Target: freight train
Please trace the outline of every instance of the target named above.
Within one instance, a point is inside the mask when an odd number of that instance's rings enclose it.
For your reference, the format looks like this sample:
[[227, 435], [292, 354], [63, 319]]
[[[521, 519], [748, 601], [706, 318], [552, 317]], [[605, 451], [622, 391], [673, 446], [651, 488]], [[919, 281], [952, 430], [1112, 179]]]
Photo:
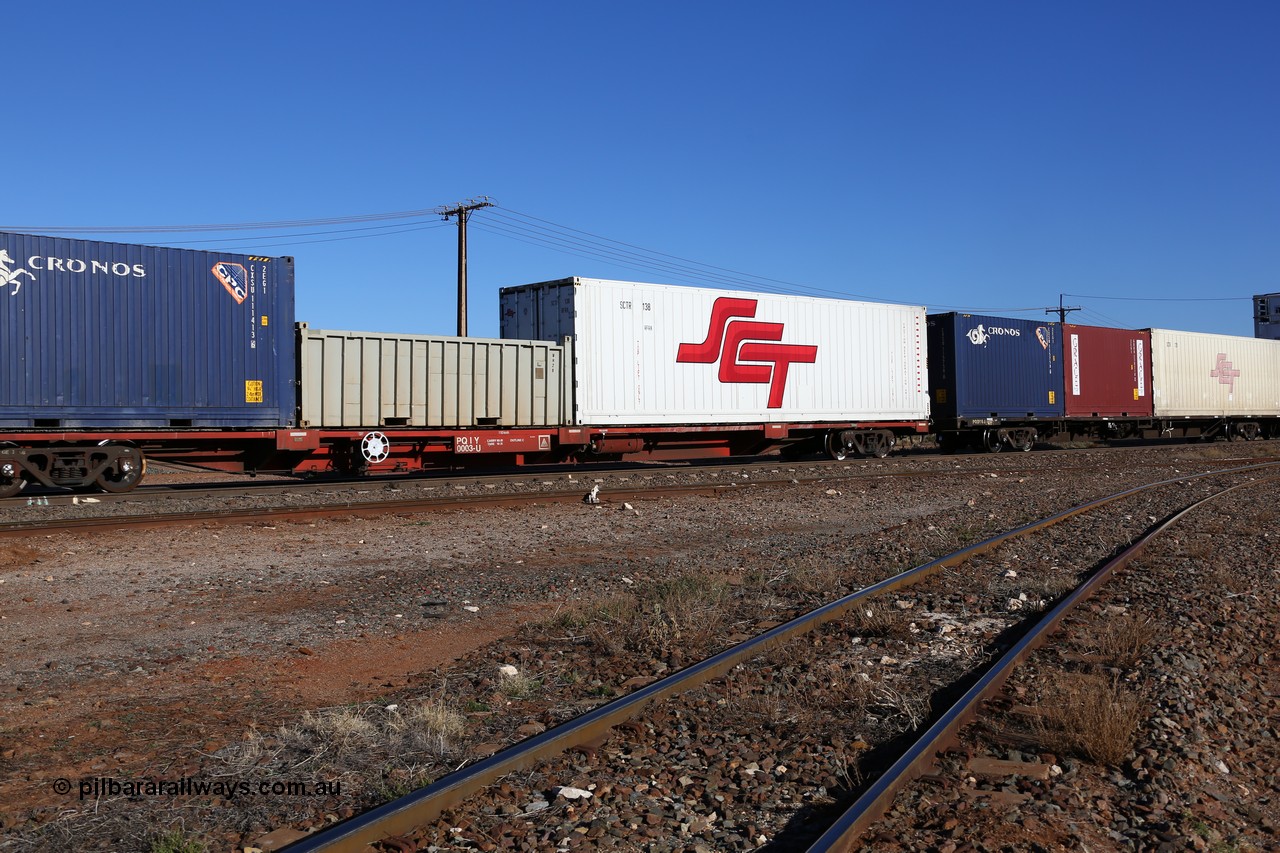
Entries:
[[933, 434], [942, 448], [1026, 449], [1050, 434], [1193, 435], [1253, 438], [1280, 436], [1280, 341], [1157, 330], [1131, 331], [959, 314], [928, 315], [923, 307], [577, 278], [508, 287], [500, 291], [500, 338], [484, 339], [319, 330], [295, 321], [293, 259], [0, 233], [0, 496], [13, 496], [28, 484], [125, 492], [142, 481], [148, 458], [234, 472], [369, 473], [599, 459], [671, 460], [772, 452], [883, 456], [904, 437]]

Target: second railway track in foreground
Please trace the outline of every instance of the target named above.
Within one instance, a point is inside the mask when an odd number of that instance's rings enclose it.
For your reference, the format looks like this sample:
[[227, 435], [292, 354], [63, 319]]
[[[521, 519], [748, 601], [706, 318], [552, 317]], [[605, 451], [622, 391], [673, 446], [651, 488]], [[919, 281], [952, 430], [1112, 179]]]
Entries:
[[[300, 853], [361, 850], [373, 842], [395, 850], [450, 843], [495, 850], [521, 837], [561, 844], [603, 837], [681, 838], [713, 844], [724, 839], [716, 824], [737, 810], [731, 825], [748, 821], [747, 842], [797, 850], [816, 835], [811, 851], [844, 850], [854, 847], [904, 784], [932, 767], [933, 754], [953, 744], [962, 724], [974, 717], [979, 700], [994, 696], [1015, 665], [1116, 568], [1126, 565], [1155, 536], [1197, 506], [1240, 488], [1258, 487], [1254, 475], [1275, 470], [1269, 464], [1221, 472], [1248, 478], [1229, 487], [1205, 485], [1200, 474], [1116, 493], [960, 550], [858, 591], [652, 683], [631, 685], [635, 692], [530, 738], [422, 789], [289, 848]], [[869, 636], [920, 632], [923, 620], [948, 633], [991, 638], [964, 651], [946, 645], [918, 658], [918, 671], [899, 681], [872, 676], [876, 661], [863, 644]], [[656, 771], [664, 764], [688, 808], [639, 812], [618, 802], [634, 800], [636, 763]], [[1122, 524], [1107, 537], [1088, 544], [1070, 523], [1113, 503], [1138, 500], [1141, 535], [1130, 545], [1136, 526]], [[800, 790], [791, 812], [753, 814], [749, 795], [730, 805], [722, 791], [749, 792], [756, 776]], [[814, 718], [785, 732], [791, 705], [799, 700]], [[959, 616], [937, 608], [939, 595], [976, 605]], [[899, 743], [932, 719], [928, 732], [892, 762]], [[758, 725], [778, 736], [757, 752], [751, 738]], [[726, 739], [750, 744], [735, 761], [724, 761]], [[1018, 559], [1028, 548], [1059, 564], [1049, 567]], [[840, 800], [857, 795], [847, 814], [826, 818]], [[1006, 772], [1047, 774], [1051, 768], [1027, 765]], [[573, 784], [586, 775], [605, 780], [582, 788]], [[741, 771], [734, 785], [715, 766]], [[544, 795], [564, 803], [564, 811], [552, 810]], [[994, 574], [981, 560], [1011, 567]], [[950, 695], [975, 682], [950, 708]], [[1033, 537], [1049, 537], [1050, 545], [1024, 543]]]

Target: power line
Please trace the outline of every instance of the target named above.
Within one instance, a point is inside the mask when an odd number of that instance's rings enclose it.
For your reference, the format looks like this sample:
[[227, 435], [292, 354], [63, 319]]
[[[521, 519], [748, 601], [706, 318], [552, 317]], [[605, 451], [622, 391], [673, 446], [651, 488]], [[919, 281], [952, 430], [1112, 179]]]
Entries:
[[[253, 246], [239, 246], [247, 240], [207, 241], [202, 242], [216, 243], [223, 248], [246, 248], [261, 249], [325, 243], [331, 243], [396, 235], [448, 227], [446, 224], [417, 225], [390, 230], [377, 234], [360, 235], [309, 240], [304, 239], [292, 240], [287, 239], [279, 242], [254, 242]], [[184, 248], [193, 241], [181, 241], [174, 243], [154, 243], [155, 246]], [[274, 237], [261, 238], [268, 240], [278, 240], [289, 235], [281, 235]]]
[[619, 251], [603, 245], [578, 242], [553, 235], [545, 235], [503, 222], [488, 221], [483, 224], [476, 223], [477, 228], [527, 244], [547, 248], [567, 254], [599, 260], [615, 265], [663, 275], [672, 275], [725, 286], [732, 285], [743, 286], [743, 280], [710, 273], [656, 259], [649, 259], [635, 253]]
[[353, 236], [314, 240], [301, 240], [294, 242], [275, 243], [270, 245], [288, 245], [333, 242], [358, 239], [365, 239], [431, 229], [448, 227], [447, 224], [429, 223], [402, 225], [384, 225], [353, 229], [339, 229], [328, 231], [319, 231], [312, 234], [291, 234], [271, 235], [260, 237], [250, 237], [196, 240], [185, 240], [178, 243], [157, 243], [158, 246], [188, 246], [194, 244], [240, 245], [249, 244], [260, 244], [264, 241], [279, 240], [292, 237], [306, 237], [330, 234], [347, 234], [360, 231], [376, 231], [381, 233], [354, 234]]
[[1235, 301], [1252, 301], [1252, 297], [1230, 297], [1208, 298], [1180, 297], [1128, 297], [1073, 294], [1061, 294], [1080, 299], [1097, 299], [1119, 301], [1164, 302], [1212, 302]]
[[[556, 234], [552, 229], [536, 225], [527, 226], [523, 223], [507, 223], [515, 227], [531, 228], [550, 233], [558, 240], [568, 245], [589, 246], [602, 246], [601, 241], [620, 248], [605, 247], [612, 253], [618, 253], [622, 256], [642, 257], [647, 254], [656, 257], [644, 259], [647, 264], [655, 264], [703, 279], [757, 288], [765, 287], [786, 292], [799, 293], [803, 291], [831, 294], [868, 300], [901, 304], [918, 304], [914, 302], [893, 300], [783, 280], [718, 266], [642, 247], [571, 227], [559, 225], [544, 219], [503, 207], [494, 214], [500, 219], [506, 213], [537, 223], [543, 223], [570, 235]], [[596, 239], [586, 241], [571, 235], [579, 234]]]
[[105, 234], [144, 233], [190, 233], [212, 231], [262, 230], [276, 228], [317, 227], [321, 226], [428, 217], [438, 213], [438, 208], [414, 210], [341, 217], [260, 222], [192, 225], [132, 226], [0, 226], [0, 230], [54, 234], [87, 233]]
[[1084, 308], [1082, 311], [1083, 316], [1091, 318], [1096, 325], [1109, 326], [1124, 329], [1131, 328], [1131, 324], [1123, 322], [1107, 315], [1090, 308]]
[[[807, 292], [899, 305], [919, 305], [921, 300], [898, 300], [797, 283], [730, 269], [646, 248], [567, 226], [500, 206], [492, 212], [493, 219], [477, 227], [519, 242], [548, 248], [566, 254], [587, 257], [624, 267], [729, 287], [769, 290], [803, 295]], [[973, 313], [1000, 312], [1040, 312], [1043, 306], [1024, 308], [976, 308], [953, 305], [935, 305], [934, 308]], [[532, 222], [513, 221], [512, 216]], [[587, 240], [573, 235], [582, 235], [593, 239]]]
[[[803, 295], [817, 294], [912, 306], [921, 300], [899, 300], [785, 280], [715, 265], [617, 240], [508, 208], [493, 207], [489, 221], [471, 223], [479, 229], [514, 241], [675, 280], [671, 283], [691, 283], [741, 289], [755, 289]], [[300, 234], [279, 234], [254, 237], [185, 241], [181, 244], [161, 243], [156, 245], [178, 245], [196, 243], [252, 246], [260, 249], [392, 236], [443, 227], [447, 224], [402, 221], [441, 216], [448, 210], [456, 216], [461, 205], [451, 209], [442, 207], [336, 217], [214, 224], [129, 226], [0, 226], [0, 230], [60, 234], [149, 234], [202, 233], [304, 228], [384, 222], [392, 224]], [[1251, 297], [1132, 297], [1074, 294], [1061, 294], [1080, 299], [1150, 302], [1215, 302], [1248, 301]], [[933, 310], [952, 310], [967, 313], [1018, 313], [1056, 310], [1065, 322], [1065, 312], [1080, 308], [983, 308], [934, 304]], [[1097, 315], [1120, 326], [1113, 318]]]

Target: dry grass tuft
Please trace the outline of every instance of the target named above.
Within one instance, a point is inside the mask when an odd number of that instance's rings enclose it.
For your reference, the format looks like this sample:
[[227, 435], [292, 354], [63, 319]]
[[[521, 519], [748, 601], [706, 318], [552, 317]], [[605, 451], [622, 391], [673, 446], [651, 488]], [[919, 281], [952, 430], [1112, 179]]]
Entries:
[[839, 707], [841, 715], [849, 719], [860, 719], [873, 695], [873, 686], [869, 678], [852, 664], [835, 661], [825, 661], [818, 664], [817, 675], [826, 685], [824, 705]]
[[520, 700], [532, 698], [540, 692], [542, 687], [542, 681], [522, 673], [502, 676], [499, 690], [506, 699]]
[[319, 744], [336, 756], [346, 756], [354, 750], [363, 750], [379, 733], [379, 727], [367, 718], [368, 709], [354, 708], [340, 708], [318, 712], [306, 711], [297, 725], [281, 727], [278, 733], [279, 738], [284, 744], [305, 749], [315, 744]]
[[831, 600], [835, 592], [845, 588], [844, 567], [830, 559], [811, 559], [791, 565], [787, 580], [791, 588], [805, 598], [820, 601]]
[[361, 705], [306, 712], [296, 724], [283, 726], [271, 735], [250, 731], [241, 743], [220, 751], [219, 758], [234, 772], [264, 772], [305, 771], [308, 776], [339, 780], [382, 800], [429, 780], [428, 770], [456, 752], [466, 727], [466, 717], [446, 704], [437, 701], [423, 700], [396, 706]]
[[891, 639], [906, 640], [911, 639], [910, 618], [908, 613], [878, 602], [871, 602], [857, 605], [850, 610], [847, 619], [850, 630], [855, 634], [866, 637], [883, 637]]
[[1135, 668], [1145, 657], [1146, 650], [1155, 637], [1155, 627], [1152, 620], [1129, 616], [1111, 621], [1097, 638], [1096, 643], [1097, 651], [1113, 666], [1128, 670]]
[[188, 836], [180, 830], [171, 830], [153, 839], [148, 849], [148, 853], [207, 853], [208, 847], [202, 842]]
[[898, 721], [903, 730], [917, 730], [929, 717], [931, 706], [928, 695], [920, 695], [910, 692], [903, 692], [883, 682], [879, 682], [871, 686], [867, 707], [872, 713], [886, 721], [893, 722]]
[[754, 692], [742, 697], [734, 703], [735, 708], [749, 718], [760, 720], [770, 726], [803, 724], [808, 725], [820, 724], [829, 719], [833, 705], [839, 707], [842, 718], [860, 719], [873, 698], [873, 686], [855, 665], [819, 659], [807, 665], [781, 666], [771, 674], [769, 682], [762, 692]]
[[1103, 764], [1117, 765], [1133, 749], [1143, 704], [1141, 698], [1113, 677], [1091, 674], [1069, 673], [1046, 685], [1037, 707], [1038, 714], [1034, 719], [1035, 732], [1046, 748], [1053, 752], [1070, 753]]
[[392, 735], [392, 739], [407, 746], [411, 750], [424, 752], [440, 758], [451, 753], [466, 730], [466, 718], [453, 708], [437, 702], [424, 702], [410, 707], [407, 711], [389, 717], [386, 726], [386, 731]]
[[773, 728], [787, 722], [794, 722], [795, 718], [790, 705], [783, 696], [773, 693], [753, 693], [738, 699], [733, 708], [743, 715], [745, 719], [756, 720], [762, 725]]
[[1182, 540], [1181, 547], [1183, 556], [1193, 561], [1202, 562], [1210, 560], [1216, 552], [1217, 546], [1213, 537], [1194, 533]]
[[861, 787], [864, 781], [864, 777], [862, 773], [857, 751], [851, 752], [842, 749], [836, 751], [831, 758], [831, 764], [834, 774], [842, 787], [847, 791], [854, 791]]
[[700, 656], [720, 646], [730, 620], [732, 589], [723, 579], [703, 574], [694, 574], [639, 587], [630, 592], [595, 605], [585, 621], [582, 634], [599, 651], [611, 655], [633, 652], [656, 657], [667, 657], [675, 651], [686, 657]]

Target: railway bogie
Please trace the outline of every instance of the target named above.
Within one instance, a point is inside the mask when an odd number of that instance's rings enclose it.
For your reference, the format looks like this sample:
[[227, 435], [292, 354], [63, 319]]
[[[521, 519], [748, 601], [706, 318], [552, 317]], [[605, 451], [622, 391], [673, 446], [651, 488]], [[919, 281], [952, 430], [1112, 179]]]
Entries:
[[828, 433], [826, 437], [824, 447], [828, 455], [835, 460], [842, 460], [852, 455], [867, 457], [885, 458], [897, 443], [897, 436], [891, 429], [837, 429]]
[[146, 462], [143, 452], [137, 447], [105, 441], [98, 444], [51, 443], [46, 445], [22, 446], [11, 442], [0, 448], [0, 497], [9, 497], [17, 494], [30, 482], [48, 487], [77, 489], [95, 486], [110, 492], [126, 492], [135, 487], [145, 474]]

